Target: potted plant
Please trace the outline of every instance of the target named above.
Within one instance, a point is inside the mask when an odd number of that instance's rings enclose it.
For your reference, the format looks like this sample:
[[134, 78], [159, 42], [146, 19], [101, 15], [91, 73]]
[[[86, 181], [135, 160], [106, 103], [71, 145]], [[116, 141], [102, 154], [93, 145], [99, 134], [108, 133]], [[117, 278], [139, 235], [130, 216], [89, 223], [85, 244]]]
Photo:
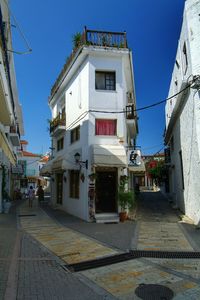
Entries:
[[121, 176], [120, 178], [120, 182], [118, 192], [118, 200], [121, 210], [119, 214], [120, 220], [122, 222], [123, 222], [127, 219], [128, 213], [126, 212], [134, 206], [135, 196], [134, 192], [130, 191], [127, 189], [128, 177], [126, 176]]
[[78, 33], [74, 34], [72, 38], [73, 38], [73, 46], [75, 50], [77, 48], [81, 45], [82, 41], [82, 34], [80, 32], [76, 32]]
[[130, 191], [119, 191], [118, 194], [118, 201], [120, 205], [121, 208], [121, 212], [119, 214], [121, 223], [122, 222], [127, 219], [128, 215], [127, 211], [133, 207], [134, 203], [134, 192]]

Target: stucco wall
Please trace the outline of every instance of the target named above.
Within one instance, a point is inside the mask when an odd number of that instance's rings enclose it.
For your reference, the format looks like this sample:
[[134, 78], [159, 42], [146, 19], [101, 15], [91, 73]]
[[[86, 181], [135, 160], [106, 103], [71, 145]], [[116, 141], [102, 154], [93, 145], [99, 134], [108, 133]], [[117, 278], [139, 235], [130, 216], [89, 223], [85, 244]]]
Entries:
[[[173, 118], [174, 124], [170, 135], [174, 140], [174, 149], [171, 148], [171, 152], [172, 166], [174, 166], [170, 171], [171, 192], [175, 195], [174, 197], [177, 204], [196, 224], [199, 223], [200, 217], [200, 186], [199, 184], [200, 176], [200, 99], [199, 94], [195, 89], [189, 88], [187, 95], [182, 94], [179, 105], [182, 106], [181, 110], [176, 116], [172, 116], [177, 99], [177, 97], [172, 100], [167, 102], [166, 107], [166, 130]], [[185, 4], [185, 9], [183, 23], [177, 52], [176, 61], [173, 72], [170, 86], [169, 97], [178, 91], [180, 91], [182, 82], [186, 82], [192, 78], [192, 75], [200, 75], [200, 19], [199, 15], [200, 11], [200, 0], [187, 0]], [[184, 54], [183, 52], [184, 42], [187, 50], [188, 66], [185, 72], [184, 63]], [[183, 170], [184, 180], [184, 187], [183, 189], [182, 182], [180, 156], [180, 151], [182, 151]], [[170, 146], [170, 137], [168, 143]]]

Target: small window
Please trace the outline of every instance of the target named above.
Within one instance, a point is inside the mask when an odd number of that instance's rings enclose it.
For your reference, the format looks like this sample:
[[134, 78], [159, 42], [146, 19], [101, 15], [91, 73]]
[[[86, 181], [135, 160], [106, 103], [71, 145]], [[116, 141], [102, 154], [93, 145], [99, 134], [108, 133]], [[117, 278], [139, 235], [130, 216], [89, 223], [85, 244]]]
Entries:
[[77, 170], [70, 170], [70, 196], [71, 198], [75, 198], [79, 199], [79, 171]]
[[181, 173], [182, 185], [183, 191], [184, 189], [184, 179], [183, 164], [182, 156], [182, 152], [180, 149], [179, 154], [180, 161]]
[[95, 134], [98, 135], [108, 135], [112, 136], [116, 135], [117, 121], [118, 120], [100, 119], [96, 119], [95, 126]]
[[175, 62], [178, 69], [180, 68], [180, 66], [178, 60], [175, 61]]
[[63, 137], [57, 141], [57, 151], [59, 151], [63, 149], [64, 147], [64, 138]]
[[183, 68], [184, 74], [186, 74], [188, 66], [188, 59], [187, 52], [186, 43], [184, 43], [183, 48]]
[[75, 143], [74, 142], [79, 140], [80, 138], [80, 125], [75, 128], [71, 130], [71, 143]]
[[95, 88], [98, 90], [116, 90], [115, 73], [116, 72], [110, 72], [96, 71], [95, 76]]

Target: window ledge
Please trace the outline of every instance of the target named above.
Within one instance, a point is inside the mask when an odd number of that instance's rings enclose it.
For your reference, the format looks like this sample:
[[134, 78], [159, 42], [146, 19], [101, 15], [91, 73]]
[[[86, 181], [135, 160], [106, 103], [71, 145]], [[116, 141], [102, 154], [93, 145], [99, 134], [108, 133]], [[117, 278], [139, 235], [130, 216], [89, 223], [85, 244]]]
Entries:
[[113, 93], [117, 93], [117, 91], [115, 90], [109, 90], [99, 89], [95, 89], [96, 92], [102, 92], [100, 93], [104, 92]]

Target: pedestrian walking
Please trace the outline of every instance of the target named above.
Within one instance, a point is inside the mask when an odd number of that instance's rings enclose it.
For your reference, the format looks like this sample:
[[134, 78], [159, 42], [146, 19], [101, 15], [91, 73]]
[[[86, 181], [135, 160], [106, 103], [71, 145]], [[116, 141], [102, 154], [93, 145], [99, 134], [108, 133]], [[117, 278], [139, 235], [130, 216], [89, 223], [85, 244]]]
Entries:
[[37, 191], [38, 201], [38, 205], [44, 201], [44, 191], [42, 187], [43, 186], [39, 186], [39, 187]]
[[35, 192], [32, 186], [30, 186], [28, 193], [29, 203], [29, 207], [32, 207], [33, 205], [33, 201], [35, 197]]

